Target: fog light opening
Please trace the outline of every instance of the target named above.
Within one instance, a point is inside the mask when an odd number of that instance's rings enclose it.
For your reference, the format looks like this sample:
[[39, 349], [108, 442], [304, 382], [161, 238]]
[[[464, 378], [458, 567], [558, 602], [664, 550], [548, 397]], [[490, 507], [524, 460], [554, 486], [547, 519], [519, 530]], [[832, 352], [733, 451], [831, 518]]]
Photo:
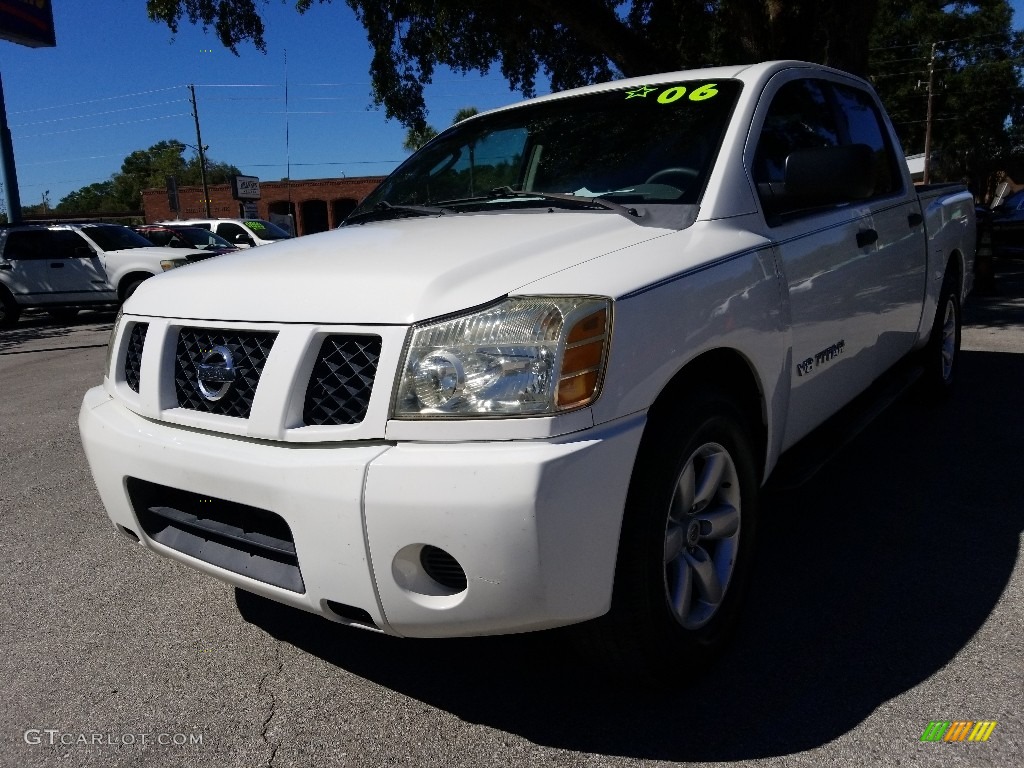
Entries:
[[437, 583], [454, 593], [463, 592], [467, 587], [467, 578], [464, 570], [455, 558], [443, 549], [430, 545], [424, 545], [420, 552], [420, 564], [426, 574]]

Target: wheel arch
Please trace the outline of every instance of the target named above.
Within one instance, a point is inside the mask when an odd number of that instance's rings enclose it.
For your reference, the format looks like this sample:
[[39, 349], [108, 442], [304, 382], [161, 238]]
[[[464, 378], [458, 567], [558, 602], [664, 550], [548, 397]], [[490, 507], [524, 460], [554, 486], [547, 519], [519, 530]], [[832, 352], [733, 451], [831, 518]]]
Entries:
[[120, 302], [125, 300], [125, 293], [132, 284], [143, 281], [155, 275], [150, 272], [139, 270], [130, 272], [122, 277], [119, 282], [117, 288], [117, 295]]
[[658, 428], [661, 415], [672, 405], [679, 402], [697, 391], [709, 391], [724, 394], [736, 405], [747, 423], [756, 452], [758, 473], [763, 477], [768, 453], [768, 414], [763, 387], [751, 361], [736, 348], [719, 347], [704, 352], [689, 361], [668, 380], [649, 408], [644, 438]]

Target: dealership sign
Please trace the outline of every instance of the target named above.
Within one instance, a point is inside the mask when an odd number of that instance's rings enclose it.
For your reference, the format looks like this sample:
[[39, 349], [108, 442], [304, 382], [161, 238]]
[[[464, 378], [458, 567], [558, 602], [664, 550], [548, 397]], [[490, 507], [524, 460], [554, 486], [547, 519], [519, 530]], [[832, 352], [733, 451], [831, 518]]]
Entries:
[[261, 198], [260, 189], [260, 181], [258, 177], [248, 176], [234, 176], [232, 179], [232, 193], [235, 200], [257, 200]]
[[31, 47], [54, 47], [56, 43], [52, 9], [50, 0], [0, 0], [0, 38]]

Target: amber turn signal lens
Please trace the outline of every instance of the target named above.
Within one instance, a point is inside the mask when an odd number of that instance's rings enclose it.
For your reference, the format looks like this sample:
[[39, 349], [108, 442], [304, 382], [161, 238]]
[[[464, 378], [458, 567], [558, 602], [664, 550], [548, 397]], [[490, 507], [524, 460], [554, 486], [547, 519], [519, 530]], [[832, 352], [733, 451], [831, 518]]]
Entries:
[[557, 395], [557, 403], [560, 408], [567, 408], [585, 405], [594, 398], [598, 382], [598, 371], [589, 371], [581, 374], [560, 380]]
[[584, 406], [594, 399], [600, 382], [600, 374], [603, 367], [607, 337], [607, 309], [602, 309], [577, 322], [568, 333], [556, 398], [556, 404], [561, 409]]
[[582, 319], [571, 329], [567, 338], [567, 344], [569, 345], [598, 336], [602, 336], [606, 333], [607, 317], [607, 309], [602, 309]]

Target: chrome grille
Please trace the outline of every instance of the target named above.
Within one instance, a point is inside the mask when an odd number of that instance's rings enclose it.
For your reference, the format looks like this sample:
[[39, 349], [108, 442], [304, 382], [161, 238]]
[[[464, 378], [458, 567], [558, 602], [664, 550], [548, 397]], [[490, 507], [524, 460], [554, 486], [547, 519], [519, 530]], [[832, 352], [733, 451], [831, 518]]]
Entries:
[[360, 423], [365, 416], [368, 406], [381, 351], [381, 338], [377, 336], [335, 335], [324, 339], [307, 387], [303, 413], [304, 423], [308, 425], [347, 425]]
[[135, 323], [130, 334], [125, 360], [124, 373], [125, 381], [134, 392], [139, 393], [141, 377], [141, 361], [143, 349], [148, 328], [148, 323]]
[[[262, 332], [197, 328], [182, 328], [179, 333], [176, 349], [175, 370], [175, 386], [179, 407], [242, 418], [249, 417], [261, 374], [277, 334], [273, 332]], [[212, 400], [204, 396], [200, 389], [196, 369], [210, 350], [220, 345], [231, 351], [235, 370], [235, 381], [220, 399]]]

